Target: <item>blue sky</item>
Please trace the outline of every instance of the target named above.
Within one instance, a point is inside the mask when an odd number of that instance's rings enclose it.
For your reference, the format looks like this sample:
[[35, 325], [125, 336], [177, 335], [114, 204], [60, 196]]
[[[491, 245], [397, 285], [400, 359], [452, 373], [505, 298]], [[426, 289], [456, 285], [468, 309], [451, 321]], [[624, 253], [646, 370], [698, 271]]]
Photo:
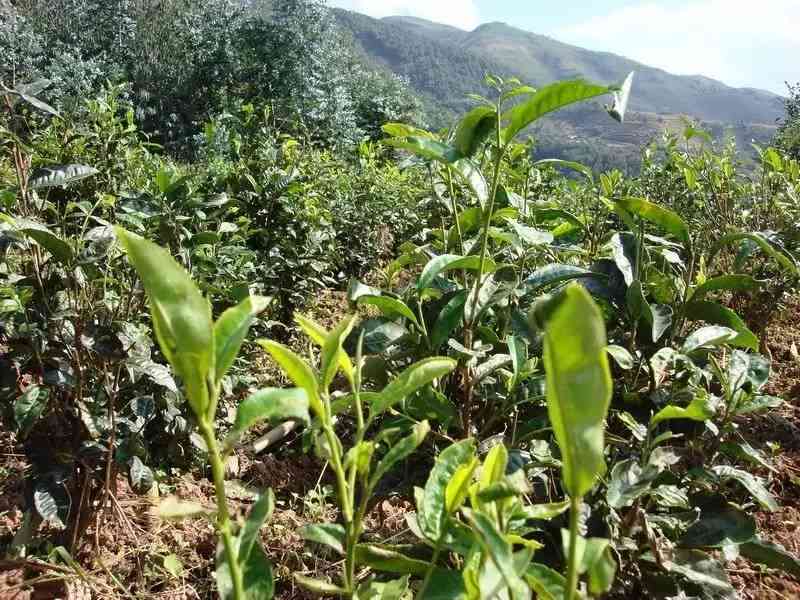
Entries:
[[399, 14], [421, 17], [471, 30], [482, 22], [499, 21], [590, 49], [610, 51], [677, 74], [702, 74], [739, 87], [756, 87], [786, 94], [785, 81], [800, 82], [800, 0], [563, 0], [559, 1], [547, 0], [328, 0], [333, 5], [356, 10], [378, 17]]

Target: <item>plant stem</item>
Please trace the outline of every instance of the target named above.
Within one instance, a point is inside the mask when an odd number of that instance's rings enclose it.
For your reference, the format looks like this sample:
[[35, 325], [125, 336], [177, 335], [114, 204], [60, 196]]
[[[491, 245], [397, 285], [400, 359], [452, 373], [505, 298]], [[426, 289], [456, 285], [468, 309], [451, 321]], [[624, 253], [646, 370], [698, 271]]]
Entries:
[[565, 600], [574, 600], [577, 594], [578, 576], [577, 553], [577, 544], [581, 499], [580, 497], [570, 497], [570, 527], [569, 548], [568, 565], [566, 579], [566, 593]]
[[[481, 239], [481, 251], [478, 271], [476, 279], [472, 307], [477, 306], [477, 300], [484, 280], [483, 275], [488, 249], [488, 242], [489, 230], [502, 168], [502, 162], [506, 147], [502, 144], [501, 129], [501, 107], [498, 103], [497, 110], [496, 137], [497, 155], [495, 161], [491, 192], [483, 217], [483, 229]], [[464, 366], [464, 377], [465, 399], [462, 411], [462, 423], [466, 437], [471, 436], [471, 420], [473, 385], [469, 367]], [[469, 315], [465, 314], [466, 324], [466, 329], [464, 333], [464, 346], [471, 351], [476, 314]]]
[[421, 587], [417, 595], [417, 598], [424, 599], [424, 594], [429, 584], [437, 563], [441, 550], [441, 545], [438, 541], [435, 547], [433, 555], [431, 559], [430, 565], [427, 571]]
[[219, 449], [212, 425], [203, 418], [199, 424], [199, 428], [208, 449], [209, 459], [211, 466], [215, 489], [217, 505], [217, 515], [218, 519], [217, 526], [222, 539], [232, 580], [234, 600], [245, 600], [243, 574], [238, 559], [238, 552], [234, 545], [230, 516], [228, 512], [224, 481], [224, 466], [221, 459]]

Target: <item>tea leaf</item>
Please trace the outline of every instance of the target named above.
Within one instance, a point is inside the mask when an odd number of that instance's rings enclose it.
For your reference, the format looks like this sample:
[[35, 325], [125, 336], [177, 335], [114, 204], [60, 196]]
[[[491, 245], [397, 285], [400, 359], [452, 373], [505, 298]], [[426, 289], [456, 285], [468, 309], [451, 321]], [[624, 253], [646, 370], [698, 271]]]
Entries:
[[390, 382], [378, 395], [372, 404], [372, 415], [378, 415], [397, 403], [408, 397], [420, 388], [449, 373], [457, 366], [457, 362], [452, 359], [439, 357], [432, 357], [420, 361], [407, 368], [397, 377]]
[[28, 184], [31, 189], [37, 189], [61, 186], [89, 177], [90, 177], [100, 172], [96, 169], [90, 166], [75, 164], [68, 164], [42, 168], [38, 169], [31, 174]]
[[525, 100], [511, 109], [502, 116], [503, 121], [508, 122], [507, 127], [502, 131], [503, 142], [508, 143], [522, 130], [539, 118], [549, 113], [574, 103], [589, 99], [609, 93], [612, 89], [605, 86], [601, 86], [589, 83], [582, 80], [572, 80], [553, 83], [540, 89]]
[[274, 496], [272, 489], [267, 489], [264, 493], [260, 495], [252, 507], [239, 534], [239, 560], [243, 562], [247, 562], [255, 544], [260, 546], [259, 537], [259, 532], [264, 523], [270, 518], [273, 512], [275, 503]]
[[751, 516], [729, 504], [719, 510], [704, 511], [696, 522], [692, 524], [679, 540], [678, 544], [683, 547], [694, 548], [718, 548], [731, 544], [741, 544], [752, 540], [756, 534], [756, 522]]
[[215, 362], [215, 380], [218, 384], [233, 363], [249, 330], [257, 315], [264, 311], [272, 300], [268, 297], [250, 296], [235, 307], [230, 308], [223, 313], [214, 325], [214, 341], [216, 353]]
[[447, 485], [461, 466], [471, 462], [475, 453], [475, 444], [473, 440], [469, 439], [450, 445], [440, 453], [428, 477], [422, 497], [422, 502], [418, 506], [418, 520], [421, 530], [428, 539], [434, 542], [440, 540], [445, 530], [445, 523], [448, 516], [446, 510], [445, 497]]
[[710, 324], [723, 326], [735, 330], [738, 335], [730, 341], [731, 345], [749, 348], [757, 351], [759, 347], [759, 339], [747, 327], [742, 319], [732, 310], [717, 303], [705, 301], [692, 301], [686, 305], [684, 311], [687, 318], [693, 320], [701, 320]]
[[493, 108], [485, 106], [478, 106], [465, 115], [458, 124], [455, 135], [454, 144], [455, 148], [462, 156], [467, 157], [471, 156], [476, 153], [480, 146], [496, 125], [497, 121], [497, 113]]
[[200, 417], [204, 417], [209, 405], [209, 396], [206, 381], [208, 376], [214, 369], [215, 352], [210, 307], [186, 272], [166, 250], [138, 236], [118, 227], [115, 231], [130, 260], [136, 269], [148, 294], [155, 333], [162, 351], [177, 374], [182, 377], [192, 409]]
[[545, 329], [544, 361], [546, 373], [548, 413], [562, 454], [564, 487], [572, 497], [583, 496], [593, 487], [596, 479], [605, 473], [604, 448], [604, 421], [610, 403], [612, 388], [607, 356], [605, 328], [600, 311], [584, 288], [572, 285], [556, 300], [546, 320]]
[[639, 217], [661, 228], [678, 239], [685, 245], [691, 244], [691, 240], [688, 226], [677, 214], [670, 210], [641, 198], [628, 197], [617, 200], [616, 203], [626, 211]]
[[316, 415], [320, 417], [325, 413], [319, 395], [319, 389], [317, 379], [308, 364], [289, 348], [279, 343], [267, 340], [256, 340], [264, 348], [283, 369], [296, 386], [304, 390], [308, 398], [309, 405]]
[[345, 552], [346, 532], [343, 526], [339, 524], [328, 523], [305, 525], [300, 532], [304, 539], [330, 547], [343, 556]]
[[677, 419], [687, 419], [695, 421], [704, 421], [713, 417], [716, 412], [716, 404], [713, 397], [706, 390], [699, 390], [687, 407], [682, 407], [674, 405], [669, 405], [660, 410], [657, 414], [652, 417], [650, 423], [653, 426], [663, 421]]

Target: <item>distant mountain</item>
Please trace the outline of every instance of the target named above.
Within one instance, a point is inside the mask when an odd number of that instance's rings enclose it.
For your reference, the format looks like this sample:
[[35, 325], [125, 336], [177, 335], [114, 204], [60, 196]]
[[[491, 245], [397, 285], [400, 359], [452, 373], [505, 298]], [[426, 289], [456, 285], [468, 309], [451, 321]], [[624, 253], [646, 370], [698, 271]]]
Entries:
[[641, 147], [666, 128], [680, 130], [683, 116], [696, 120], [718, 137], [727, 133], [735, 136], [739, 144], [749, 148], [750, 141], [767, 142], [774, 132], [776, 120], [783, 115], [783, 98], [770, 92], [748, 88], [734, 88], [704, 76], [678, 76], [611, 53], [590, 51], [500, 23], [485, 24], [470, 32], [417, 18], [395, 17], [376, 19], [354, 12], [335, 10], [336, 17], [345, 31], [349, 31], [368, 63], [405, 77], [424, 101], [434, 125], [446, 125], [471, 105], [467, 93], [484, 91], [482, 81], [486, 73], [516, 77], [536, 87], [557, 80], [580, 77], [603, 83], [620, 82], [631, 70], [637, 73], [630, 105], [631, 114], [625, 126], [620, 127], [607, 118], [596, 106], [584, 105], [546, 118], [537, 128], [541, 151], [585, 160], [597, 168], [636, 162]]

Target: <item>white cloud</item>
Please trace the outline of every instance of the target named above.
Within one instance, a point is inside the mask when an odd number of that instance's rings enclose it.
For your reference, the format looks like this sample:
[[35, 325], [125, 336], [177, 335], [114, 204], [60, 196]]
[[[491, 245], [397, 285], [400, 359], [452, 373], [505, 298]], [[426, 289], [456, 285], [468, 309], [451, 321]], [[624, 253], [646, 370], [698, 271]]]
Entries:
[[800, 80], [797, 58], [800, 54], [800, 0], [692, 0], [680, 3], [648, 0], [553, 32], [554, 37], [563, 41], [597, 50], [606, 50], [679, 74], [701, 74], [720, 79], [732, 85], [763, 87], [779, 93], [787, 92], [782, 82]]
[[355, 11], [379, 18], [387, 16], [412, 16], [458, 27], [467, 30], [472, 30], [480, 24], [480, 16], [475, 0], [330, 0], [329, 5]]

